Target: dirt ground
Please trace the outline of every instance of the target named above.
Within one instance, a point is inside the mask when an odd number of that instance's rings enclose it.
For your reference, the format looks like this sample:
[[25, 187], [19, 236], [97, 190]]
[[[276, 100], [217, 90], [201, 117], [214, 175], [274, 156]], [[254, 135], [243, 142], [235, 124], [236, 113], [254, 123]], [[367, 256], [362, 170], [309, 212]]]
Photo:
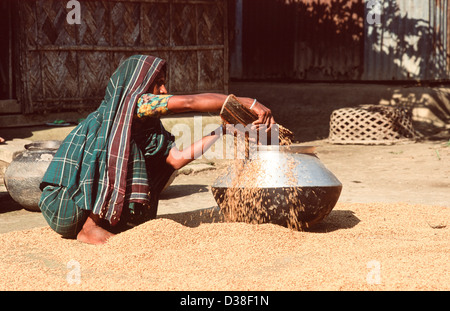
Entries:
[[[399, 202], [450, 207], [450, 143], [443, 141], [433, 141], [384, 146], [346, 145], [333, 145], [324, 140], [319, 140], [302, 144], [316, 146], [316, 154], [329, 170], [333, 172], [343, 184], [343, 188], [339, 202], [354, 203], [370, 203], [374, 202], [393, 203]], [[231, 162], [227, 160], [218, 160], [213, 163], [214, 169], [188, 174], [179, 174], [172, 184], [162, 195], [159, 207], [159, 214], [172, 214], [211, 208], [217, 205], [209, 188], [216, 179]], [[11, 199], [3, 186], [0, 190], [0, 233], [31, 228], [46, 224], [39, 213], [26, 211]], [[199, 159], [195, 163], [203, 163], [212, 161]]]
[[[106, 247], [97, 250], [73, 241], [61, 239], [48, 229], [40, 213], [26, 211], [11, 200], [4, 188], [0, 188], [0, 268], [1, 290], [44, 289], [91, 289], [102, 284], [100, 289], [195, 290], [445, 290], [450, 290], [450, 265], [448, 261], [450, 225], [450, 142], [448, 138], [384, 146], [350, 145], [334, 145], [323, 139], [299, 141], [299, 144], [316, 146], [316, 154], [324, 164], [344, 185], [337, 206], [323, 222], [308, 232], [292, 232], [286, 228], [272, 225], [228, 224], [223, 222], [210, 189], [213, 182], [231, 162], [227, 160], [198, 160], [194, 163], [208, 163], [210, 169], [179, 174], [170, 187], [163, 192], [159, 206], [158, 219], [120, 235]], [[77, 259], [84, 268], [83, 281], [78, 287], [68, 285], [66, 264], [71, 257]], [[82, 258], [97, 260], [105, 264], [107, 257], [102, 257], [101, 252], [106, 256], [118, 255], [118, 261], [130, 263], [128, 269], [101, 270]], [[129, 238], [139, 241], [139, 247], [131, 248]], [[378, 271], [381, 264], [381, 282], [370, 271]], [[60, 249], [56, 254], [50, 249]]]

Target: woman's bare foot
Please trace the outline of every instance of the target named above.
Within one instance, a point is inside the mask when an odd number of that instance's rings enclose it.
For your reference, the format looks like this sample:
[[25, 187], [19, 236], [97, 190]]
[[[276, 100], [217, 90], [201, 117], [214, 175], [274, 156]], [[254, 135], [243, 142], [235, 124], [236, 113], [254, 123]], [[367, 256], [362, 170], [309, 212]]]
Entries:
[[110, 237], [114, 236], [114, 234], [104, 229], [99, 225], [100, 219], [98, 216], [91, 213], [87, 219], [80, 232], [78, 233], [77, 238], [78, 241], [90, 244], [96, 244], [94, 245], [104, 244]]
[[5, 139], [1, 137], [0, 138], [0, 143], [6, 142], [5, 141]]

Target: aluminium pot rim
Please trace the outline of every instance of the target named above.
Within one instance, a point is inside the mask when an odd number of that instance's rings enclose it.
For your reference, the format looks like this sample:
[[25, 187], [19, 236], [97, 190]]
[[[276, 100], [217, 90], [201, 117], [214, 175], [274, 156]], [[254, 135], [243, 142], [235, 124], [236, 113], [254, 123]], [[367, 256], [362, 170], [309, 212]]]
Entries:
[[317, 147], [308, 145], [307, 146], [299, 145], [290, 145], [286, 146], [274, 145], [258, 145], [257, 147], [257, 151], [273, 151], [287, 153], [291, 153], [310, 154], [314, 154]]

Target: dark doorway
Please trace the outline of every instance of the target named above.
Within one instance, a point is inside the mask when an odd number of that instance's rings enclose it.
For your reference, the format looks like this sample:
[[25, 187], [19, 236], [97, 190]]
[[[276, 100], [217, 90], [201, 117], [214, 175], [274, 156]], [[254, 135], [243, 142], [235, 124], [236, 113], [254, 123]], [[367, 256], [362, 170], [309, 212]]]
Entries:
[[13, 40], [12, 17], [12, 0], [2, 0], [0, 3], [0, 29], [3, 29], [0, 33], [0, 82], [0, 100], [11, 99], [15, 99], [15, 92], [13, 57], [14, 54], [13, 49]]

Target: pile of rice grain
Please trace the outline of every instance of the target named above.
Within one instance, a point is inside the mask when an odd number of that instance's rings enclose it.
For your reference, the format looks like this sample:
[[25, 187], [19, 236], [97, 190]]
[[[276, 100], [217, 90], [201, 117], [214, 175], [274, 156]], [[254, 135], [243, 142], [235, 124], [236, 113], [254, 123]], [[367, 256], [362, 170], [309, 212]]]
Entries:
[[270, 224], [222, 223], [203, 224], [192, 228], [173, 219], [160, 218], [143, 224], [110, 239], [105, 245], [95, 246], [61, 238], [48, 227], [0, 234], [0, 290], [450, 290], [450, 280], [448, 255], [450, 251], [450, 209], [445, 207], [403, 204], [347, 204], [339, 203], [327, 218], [310, 232], [301, 232]]

